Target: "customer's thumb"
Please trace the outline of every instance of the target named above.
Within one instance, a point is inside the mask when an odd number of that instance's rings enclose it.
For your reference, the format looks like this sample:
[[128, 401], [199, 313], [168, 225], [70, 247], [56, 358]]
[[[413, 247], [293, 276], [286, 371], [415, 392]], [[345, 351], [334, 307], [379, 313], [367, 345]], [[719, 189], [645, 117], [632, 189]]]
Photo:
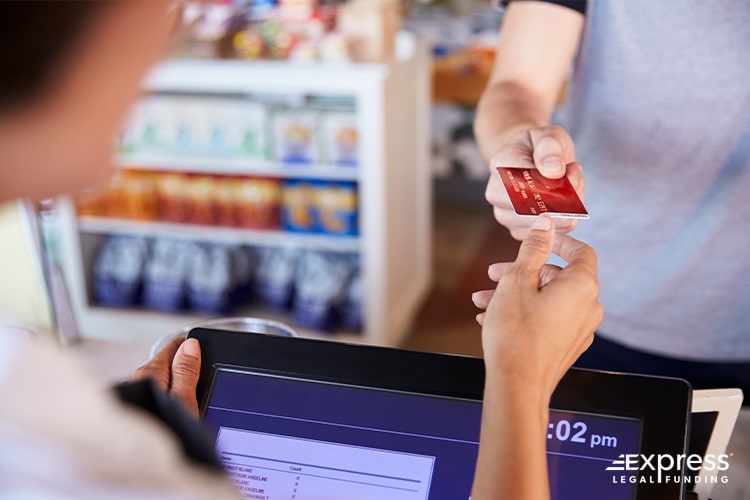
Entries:
[[198, 405], [196, 391], [198, 381], [200, 373], [201, 359], [200, 345], [196, 339], [187, 339], [180, 346], [172, 362], [172, 375], [170, 395], [183, 405], [193, 416], [198, 417]]

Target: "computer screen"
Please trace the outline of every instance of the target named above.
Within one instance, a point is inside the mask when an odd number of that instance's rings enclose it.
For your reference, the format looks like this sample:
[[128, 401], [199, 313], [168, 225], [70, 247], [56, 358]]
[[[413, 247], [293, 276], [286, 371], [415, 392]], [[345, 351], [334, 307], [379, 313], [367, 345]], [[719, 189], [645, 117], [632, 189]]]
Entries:
[[[216, 372], [204, 417], [205, 424], [215, 433], [217, 453], [245, 498], [256, 500], [292, 499], [349, 500], [452, 500], [470, 497], [478, 450], [482, 407], [479, 401], [377, 389], [260, 373], [238, 369], [218, 368]], [[616, 481], [607, 469], [621, 454], [639, 453], [641, 422], [636, 419], [552, 409], [547, 436], [550, 485], [553, 499], [631, 500], [635, 495], [635, 485], [628, 480]]]

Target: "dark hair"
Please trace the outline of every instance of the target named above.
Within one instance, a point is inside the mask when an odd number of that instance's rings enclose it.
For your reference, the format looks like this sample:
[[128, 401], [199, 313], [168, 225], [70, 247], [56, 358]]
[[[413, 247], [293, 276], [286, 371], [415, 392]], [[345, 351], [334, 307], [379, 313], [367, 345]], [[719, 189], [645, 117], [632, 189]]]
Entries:
[[112, 0], [0, 0], [0, 111], [27, 104], [44, 91], [57, 66], [98, 10]]

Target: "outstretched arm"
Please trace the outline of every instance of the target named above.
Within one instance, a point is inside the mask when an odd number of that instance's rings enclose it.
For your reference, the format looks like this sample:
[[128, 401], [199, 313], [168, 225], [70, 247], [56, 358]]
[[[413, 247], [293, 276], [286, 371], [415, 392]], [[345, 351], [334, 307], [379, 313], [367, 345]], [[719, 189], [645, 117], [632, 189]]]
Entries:
[[[595, 253], [589, 246], [566, 235], [556, 234], [551, 218], [536, 217], [514, 263], [492, 265], [489, 275], [498, 282], [497, 289], [474, 293], [473, 299], [476, 305], [487, 310], [477, 317], [482, 325], [482, 339], [486, 369], [486, 379], [479, 454], [472, 497], [476, 500], [507, 498], [518, 500], [536, 500], [549, 498], [548, 476], [546, 458], [546, 434], [550, 398], [559, 380], [592, 341], [594, 332], [603, 318], [603, 310], [598, 301], [597, 261]], [[556, 253], [569, 263], [565, 268], [545, 264], [551, 253]]]

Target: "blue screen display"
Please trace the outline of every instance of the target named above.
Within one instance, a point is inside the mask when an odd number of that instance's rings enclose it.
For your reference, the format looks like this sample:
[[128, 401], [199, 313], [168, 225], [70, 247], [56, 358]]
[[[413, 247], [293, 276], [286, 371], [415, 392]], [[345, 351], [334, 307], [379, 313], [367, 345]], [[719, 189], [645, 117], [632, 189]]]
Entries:
[[[332, 500], [339, 499], [450, 500], [469, 499], [478, 449], [482, 406], [479, 402], [317, 382], [232, 370], [221, 369], [217, 372], [205, 418], [206, 425], [214, 432], [218, 454], [245, 498], [253, 500]], [[631, 500], [634, 496], [634, 484], [614, 482], [607, 468], [620, 454], [639, 452], [640, 422], [634, 419], [551, 410], [547, 439], [552, 499], [601, 500]]]

